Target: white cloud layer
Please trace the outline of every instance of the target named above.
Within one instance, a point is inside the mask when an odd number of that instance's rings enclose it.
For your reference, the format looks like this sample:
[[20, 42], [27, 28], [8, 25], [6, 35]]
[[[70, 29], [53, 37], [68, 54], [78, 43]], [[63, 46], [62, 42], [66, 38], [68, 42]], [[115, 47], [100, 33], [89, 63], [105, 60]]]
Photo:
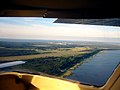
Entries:
[[[89, 37], [94, 37], [98, 38], [96, 37], [111, 38], [120, 38], [120, 27], [104, 26], [87, 25], [83, 25], [77, 24], [79, 25], [71, 24], [56, 24], [52, 23], [54, 24], [49, 23], [45, 24], [38, 23], [38, 20], [37, 23], [30, 23], [30, 25], [22, 25], [14, 24], [4, 23], [0, 22], [0, 38], [6, 38], [23, 39], [50, 39], [55, 40], [53, 39], [58, 40], [79, 40], [84, 37], [86, 38]], [[35, 20], [37, 18], [23, 18], [23, 22], [31, 22]], [[48, 20], [48, 22], [52, 21], [53, 20]]]

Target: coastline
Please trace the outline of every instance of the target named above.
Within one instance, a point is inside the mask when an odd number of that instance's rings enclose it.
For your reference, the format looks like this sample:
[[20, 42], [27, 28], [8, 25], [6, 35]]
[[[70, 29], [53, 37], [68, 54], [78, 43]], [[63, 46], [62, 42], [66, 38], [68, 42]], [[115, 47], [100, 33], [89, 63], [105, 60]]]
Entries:
[[82, 56], [83, 59], [78, 63], [77, 63], [72, 67], [71, 67], [63, 73], [60, 77], [64, 78], [71, 75], [73, 70], [74, 70], [78, 67], [85, 62], [85, 60], [96, 55], [97, 54], [101, 51], [104, 51], [101, 49], [97, 50], [92, 51], [94, 52], [88, 53]]

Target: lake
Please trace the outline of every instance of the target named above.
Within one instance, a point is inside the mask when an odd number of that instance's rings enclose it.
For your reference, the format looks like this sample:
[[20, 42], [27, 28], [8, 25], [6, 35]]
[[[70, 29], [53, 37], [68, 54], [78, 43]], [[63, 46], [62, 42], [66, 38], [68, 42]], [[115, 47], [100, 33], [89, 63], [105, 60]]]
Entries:
[[105, 84], [105, 83], [111, 75], [114, 70], [116, 67], [120, 62], [120, 50], [104, 50], [106, 51], [102, 51], [94, 56], [88, 59], [86, 59], [84, 63], [74, 70], [71, 72], [74, 74], [70, 74], [72, 75], [66, 77], [66, 78], [79, 81], [79, 82], [87, 84], [101, 86]]

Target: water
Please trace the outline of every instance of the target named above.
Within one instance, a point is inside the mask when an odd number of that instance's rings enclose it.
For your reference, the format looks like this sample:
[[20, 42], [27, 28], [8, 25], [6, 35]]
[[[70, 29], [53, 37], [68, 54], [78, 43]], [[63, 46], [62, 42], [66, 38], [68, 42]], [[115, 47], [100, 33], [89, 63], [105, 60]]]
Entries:
[[101, 86], [105, 84], [105, 83], [108, 79], [116, 67], [120, 62], [120, 50], [109, 50], [107, 51], [102, 51], [95, 56], [88, 59], [87, 58], [87, 62], [85, 62], [77, 68], [74, 71], [73, 69], [73, 74], [65, 78], [76, 80], [82, 82], [80, 83], [85, 83], [87, 84]]

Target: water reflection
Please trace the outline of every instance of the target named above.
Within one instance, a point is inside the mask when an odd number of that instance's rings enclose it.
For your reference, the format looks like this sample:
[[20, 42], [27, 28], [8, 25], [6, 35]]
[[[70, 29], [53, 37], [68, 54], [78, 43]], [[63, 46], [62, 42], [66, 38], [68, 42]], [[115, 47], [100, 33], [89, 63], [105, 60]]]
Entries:
[[73, 74], [67, 77], [65, 78], [67, 78], [79, 81], [83, 83], [87, 83], [88, 84], [100, 86], [104, 84], [110, 76], [114, 70], [116, 66], [117, 66], [120, 61], [120, 50], [110, 50], [106, 51], [103, 51], [92, 57], [84, 61], [83, 64], [82, 64], [71, 73]]

